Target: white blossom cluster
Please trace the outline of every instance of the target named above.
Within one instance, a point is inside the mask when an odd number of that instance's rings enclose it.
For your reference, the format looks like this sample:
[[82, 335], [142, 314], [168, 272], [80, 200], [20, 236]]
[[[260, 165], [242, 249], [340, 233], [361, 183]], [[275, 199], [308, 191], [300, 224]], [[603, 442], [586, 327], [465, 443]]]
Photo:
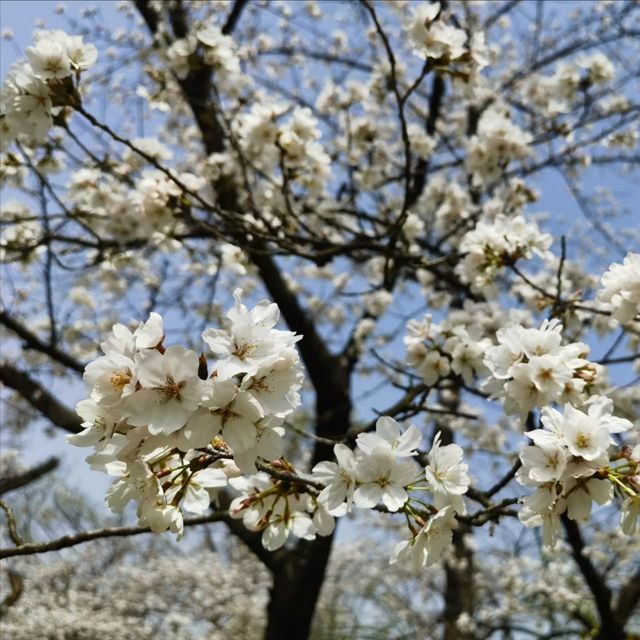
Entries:
[[412, 535], [408, 540], [401, 541], [394, 547], [390, 560], [391, 565], [397, 562], [411, 562], [416, 566], [428, 566], [440, 560], [443, 552], [452, 542], [452, 532], [457, 526], [455, 513], [466, 513], [463, 496], [467, 491], [470, 481], [467, 474], [468, 466], [463, 463], [463, 449], [458, 445], [453, 443], [445, 446], [440, 445], [440, 432], [435, 438], [428, 457], [429, 463], [425, 469], [425, 473], [428, 487], [432, 492], [434, 502], [428, 517], [410, 511], [420, 529], [410, 526]]
[[[405, 544], [431, 550], [430, 559], [413, 554], [414, 562], [429, 565], [437, 556], [438, 551], [432, 548], [427, 532], [441, 526], [432, 522], [446, 521], [449, 531], [456, 526], [455, 513], [467, 513], [463, 498], [470, 482], [461, 447], [454, 444], [441, 446], [440, 433], [435, 437], [426, 468], [420, 469], [415, 461], [422, 436], [418, 429], [412, 425], [402, 432], [400, 423], [385, 415], [376, 422], [375, 433], [359, 433], [354, 451], [344, 444], [336, 444], [333, 451], [337, 462], [325, 461], [316, 464], [310, 477], [306, 477], [283, 459], [272, 463], [272, 473], [261, 471], [257, 475], [229, 478], [229, 485], [241, 493], [229, 506], [231, 517], [240, 518], [249, 530], [262, 532], [262, 545], [269, 550], [275, 550], [284, 545], [290, 535], [308, 540], [332, 534], [336, 518], [351, 512], [353, 507], [405, 513], [409, 522], [414, 521], [419, 525], [419, 530], [410, 524], [414, 538]], [[425, 503], [412, 497], [410, 492], [421, 489], [431, 491], [434, 503], [424, 512]], [[438, 537], [438, 546], [451, 541]]]
[[438, 19], [441, 9], [440, 3], [421, 3], [416, 9], [408, 26], [407, 32], [410, 40], [414, 47], [414, 54], [428, 58], [454, 60], [461, 57], [465, 52], [466, 33], [462, 30], [447, 24], [442, 19]]
[[562, 345], [562, 326], [557, 319], [549, 321], [545, 320], [539, 329], [516, 325], [500, 329], [496, 335], [498, 344], [487, 349], [484, 362], [492, 374], [482, 387], [494, 398], [502, 398], [506, 413], [524, 416], [534, 408], [541, 408], [553, 403], [569, 403], [580, 406], [597, 390], [604, 385], [606, 372], [603, 366], [586, 360], [590, 347], [581, 342]]
[[453, 322], [448, 317], [439, 324], [433, 323], [431, 315], [427, 315], [421, 320], [410, 320], [407, 324], [407, 333], [404, 339], [407, 355], [407, 363], [419, 372], [427, 386], [433, 386], [438, 380], [447, 376], [452, 371], [463, 378], [467, 384], [471, 384], [475, 375], [487, 373], [483, 360], [486, 349], [491, 346], [491, 340], [482, 336], [482, 330], [478, 324]]
[[[119, 179], [95, 168], [83, 168], [71, 174], [67, 194], [67, 201], [78, 211], [77, 215], [85, 225], [98, 234], [124, 242], [134, 240], [161, 241], [180, 227], [176, 216], [183, 191], [175, 181], [159, 170], [143, 170], [133, 182]], [[204, 179], [188, 172], [180, 172], [175, 174], [180, 183], [196, 193], [206, 185]], [[146, 139], [135, 139], [135, 146], [154, 157], [169, 153], [163, 146]], [[132, 177], [139, 157], [132, 155], [118, 166], [118, 174]]]
[[526, 221], [524, 217], [520, 215], [510, 218], [498, 214], [494, 220], [490, 221], [481, 220], [474, 229], [465, 234], [460, 244], [460, 251], [467, 254], [457, 268], [461, 275], [477, 290], [492, 296], [496, 294], [495, 279], [505, 266], [522, 258], [529, 259], [535, 254], [544, 258], [550, 257], [549, 247], [552, 243], [552, 237], [546, 233], [542, 233], [535, 223]]
[[630, 322], [640, 314], [640, 253], [628, 253], [622, 264], [616, 263], [611, 264], [609, 268], [603, 275], [601, 279], [602, 287], [598, 293], [598, 300], [606, 304], [611, 309], [612, 317], [621, 322]]
[[[578, 521], [589, 520], [593, 502], [602, 505], [611, 502], [615, 490], [623, 499], [621, 522], [622, 531], [630, 535], [635, 532], [637, 520], [640, 515], [640, 445], [631, 450], [616, 451], [614, 435], [633, 428], [630, 421], [612, 415], [613, 405], [609, 399], [593, 395], [585, 412], [566, 403], [562, 413], [549, 407], [543, 409], [541, 421], [544, 427], [526, 433], [533, 443], [522, 448], [520, 455], [522, 465], [516, 477], [520, 484], [535, 488], [534, 493], [524, 499], [518, 518], [528, 527], [542, 526], [545, 545], [555, 545], [560, 526], [560, 515], [566, 511], [568, 518]], [[617, 452], [610, 457], [609, 450]]]
[[[117, 547], [93, 546], [75, 552], [73, 556], [56, 558], [52, 561], [21, 563], [18, 570], [25, 576], [24, 590], [13, 606], [8, 607], [2, 622], [3, 636], [15, 640], [146, 640], [161, 635], [176, 640], [201, 640], [204, 634], [211, 640], [228, 640], [239, 637], [248, 640], [261, 639], [264, 620], [260, 613], [265, 606], [267, 577], [262, 567], [240, 549], [233, 551], [230, 562], [221, 555], [202, 548], [193, 549], [190, 553], [181, 553], [165, 541], [156, 541], [151, 546], [127, 541]], [[3, 569], [1, 584], [3, 597], [9, 594], [9, 582]], [[114, 554], [126, 556], [126, 562], [118, 564], [113, 559]]]
[[166, 53], [169, 64], [178, 78], [182, 79], [186, 78], [194, 62], [194, 55], [199, 46], [202, 48], [202, 61], [215, 72], [217, 82], [221, 89], [227, 93], [236, 93], [240, 88], [244, 78], [241, 73], [240, 64], [233, 38], [223, 34], [220, 28], [213, 23], [207, 26], [199, 29], [185, 38], [175, 40], [168, 48]]
[[[437, 175], [429, 181], [419, 201], [419, 205], [416, 209], [430, 224], [434, 224], [441, 233], [449, 233], [458, 228], [463, 219], [468, 219], [471, 214], [473, 207], [467, 190], [455, 181], [449, 181], [442, 175]], [[453, 239], [458, 240], [457, 234], [451, 234]]]
[[598, 88], [606, 87], [615, 78], [616, 70], [614, 65], [604, 52], [598, 51], [591, 54], [581, 56], [570, 62], [564, 61], [558, 63], [552, 75], [543, 75], [535, 74], [523, 85], [523, 95], [529, 100], [549, 119], [570, 112], [584, 87], [594, 86]]
[[524, 131], [513, 122], [505, 110], [497, 107], [490, 107], [483, 112], [478, 123], [477, 132], [469, 141], [466, 160], [467, 169], [472, 176], [475, 184], [486, 183], [497, 179], [512, 160], [523, 160], [529, 157], [532, 152], [530, 145], [532, 141], [532, 135]]
[[[558, 166], [571, 182], [591, 163], [591, 148], [632, 148], [638, 132], [619, 126], [634, 114], [629, 100], [611, 84], [617, 69], [605, 54], [593, 51], [540, 66], [540, 74], [522, 66], [495, 33], [507, 15], [490, 28], [465, 3], [464, 10], [435, 2], [385, 4], [379, 15], [395, 13], [405, 30], [370, 27], [366, 47], [340, 30], [324, 53], [292, 30], [288, 4], [277, 8], [284, 43], [269, 29], [240, 47], [217, 26], [226, 3], [195, 3], [186, 37], [175, 39], [164, 27], [169, 16], [160, 2], [151, 3], [160, 24], [152, 46], [139, 51], [135, 78], [106, 77], [95, 84], [128, 108], [134, 95], [142, 116], [153, 110], [150, 138], [129, 138], [132, 123], [111, 127], [90, 116], [97, 139], [75, 136], [69, 127], [40, 148], [0, 156], [1, 177], [31, 197], [50, 175], [61, 176], [41, 196], [56, 199], [56, 207], [38, 214], [30, 205], [3, 205], [0, 259], [32, 269], [16, 278], [17, 298], [38, 318], [33, 328], [73, 356], [84, 359], [110, 300], [156, 289], [163, 306], [175, 291], [188, 322], [219, 313], [215, 302], [202, 300], [201, 278], [221, 275], [220, 288], [232, 289], [225, 275], [256, 277], [248, 263], [263, 250], [274, 251], [287, 286], [331, 338], [346, 337], [354, 384], [371, 375], [387, 378], [381, 383], [414, 392], [418, 375], [427, 390], [411, 398], [408, 413], [442, 412], [471, 455], [507, 455], [508, 419], [485, 422], [480, 398], [501, 399], [505, 412], [531, 424], [541, 410], [543, 428], [526, 433], [532, 442], [520, 451], [519, 483], [534, 490], [518, 515], [525, 526], [543, 526], [545, 544], [554, 544], [562, 515], [583, 522], [593, 505], [622, 500], [622, 531], [637, 532], [640, 450], [634, 433], [625, 447], [618, 444], [632, 423], [612, 414], [634, 415], [639, 396], [631, 385], [605, 399], [606, 367], [588, 360], [587, 331], [604, 334], [622, 323], [633, 353], [615, 354], [621, 334], [602, 363], [632, 360], [640, 336], [632, 324], [640, 311], [640, 255], [631, 254], [605, 272], [595, 306], [584, 305], [584, 292], [596, 288], [587, 273], [550, 253], [552, 237], [527, 217], [526, 207], [539, 197], [526, 180], [543, 166]], [[420, 452], [421, 432], [384, 415], [369, 431], [334, 446], [335, 460], [319, 462], [308, 475], [284, 458], [285, 423], [299, 405], [303, 378], [294, 333], [277, 330], [278, 307], [265, 301], [248, 310], [237, 294], [224, 328], [202, 333], [209, 355], [166, 343], [163, 319], [155, 313], [133, 331], [118, 323], [102, 346], [103, 355], [85, 369], [90, 396], [76, 406], [85, 428], [69, 442], [95, 448], [87, 462], [115, 478], [106, 501], [118, 513], [133, 501], [141, 525], [182, 534], [184, 512], [203, 514], [215, 503], [227, 514], [261, 535], [264, 548], [275, 551], [293, 537], [309, 540], [333, 533], [336, 518], [364, 509], [404, 517], [412, 536], [396, 545], [390, 562], [407, 561], [422, 569], [443, 557], [458, 521], [479, 524], [508, 515], [490, 491], [472, 490], [462, 448], [438, 432], [429, 452]], [[44, 143], [53, 124], [62, 125], [86, 92], [83, 73], [97, 62], [96, 48], [60, 31], [41, 31], [2, 87], [0, 124], [5, 142]], [[437, 315], [409, 321], [404, 339], [410, 371], [379, 372], [363, 344], [392, 345], [388, 321], [417, 291], [420, 302]], [[48, 327], [45, 308], [29, 288], [43, 256], [70, 275], [68, 294], [75, 316], [59, 328], [65, 309], [54, 299]], [[474, 394], [473, 415], [424, 405], [425, 396], [444, 379], [441, 396]], [[240, 27], [252, 33], [265, 7], [255, 2]], [[205, 98], [186, 81], [203, 72], [213, 79]], [[111, 38], [134, 52], [145, 37], [138, 33]], [[536, 257], [536, 275], [522, 274], [515, 263]], [[563, 318], [530, 327], [543, 309]], [[45, 356], [30, 349], [23, 354], [27, 364], [41, 365]], [[467, 517], [465, 494], [484, 508]], [[608, 132], [603, 114], [623, 116]], [[353, 309], [362, 315], [348, 336]], [[481, 23], [493, 39], [487, 48]], [[333, 63], [315, 76], [319, 62]], [[607, 164], [615, 155], [592, 158]], [[172, 277], [160, 276], [161, 261]], [[310, 17], [321, 9], [309, 3]]]
[[82, 72], [92, 67], [97, 59], [97, 50], [93, 44], [84, 44], [82, 36], [72, 36], [60, 30], [36, 32], [34, 45], [26, 49], [27, 60], [14, 65], [7, 75], [0, 93], [0, 129], [3, 149], [19, 137], [31, 144], [44, 142], [55, 118], [65, 106], [73, 106], [75, 100], [79, 100], [73, 78], [77, 82]]
[[[357, 436], [355, 451], [339, 443], [333, 449], [338, 462], [321, 462], [314, 467], [312, 477], [325, 484], [317, 499], [329, 514], [338, 515], [351, 511], [352, 506], [367, 509], [376, 508], [381, 502], [389, 512], [402, 511], [419, 525], [419, 530], [411, 524], [412, 538], [396, 547], [390, 561], [397, 561], [399, 555], [421, 565], [431, 564], [437, 557], [441, 549], [451, 541], [450, 532], [456, 526], [455, 513], [466, 514], [463, 497], [470, 482], [461, 447], [455, 444], [441, 445], [440, 433], [436, 434], [425, 469], [419, 469], [415, 460], [422, 437], [418, 429], [411, 424], [405, 431], [400, 431], [400, 424], [390, 417], [384, 416], [377, 420], [375, 433], [362, 433]], [[425, 514], [423, 501], [414, 502], [409, 492], [425, 488], [433, 495], [433, 503]]]
[[275, 171], [282, 174], [283, 186], [287, 189], [292, 189], [288, 185], [290, 181], [299, 188], [303, 188], [311, 195], [319, 196], [323, 194], [330, 170], [330, 159], [319, 142], [321, 135], [317, 120], [309, 108], [296, 106], [290, 113], [286, 105], [264, 101], [253, 105], [249, 111], [240, 115], [234, 123], [244, 153], [261, 169], [269, 173]]
[[92, 466], [118, 478], [108, 494], [107, 502], [114, 511], [121, 511], [130, 500], [137, 501], [139, 522], [159, 532], [169, 528], [178, 533], [182, 530], [182, 509], [201, 515], [210, 505], [208, 489], [226, 486], [228, 476], [255, 471], [257, 459], [277, 459], [282, 453], [282, 421], [301, 403], [298, 392], [303, 380], [294, 343], [300, 338], [290, 332], [273, 329], [279, 317], [277, 305], [262, 301], [249, 311], [240, 301], [240, 290], [235, 290], [236, 305], [227, 313], [228, 325], [225, 329], [207, 329], [202, 338], [217, 359], [209, 375], [206, 358], [179, 345], [164, 346], [163, 318], [154, 313], [133, 332], [123, 325], [114, 325], [112, 334], [101, 345], [104, 355], [86, 366], [85, 379], [91, 388], [91, 397], [78, 403], [77, 410], [83, 421], [84, 431], [67, 439], [77, 446], [95, 446], [95, 452], [86, 459]]
[[486, 51], [483, 32], [479, 31], [468, 40], [466, 31], [448, 23], [440, 2], [418, 4], [405, 26], [406, 34], [416, 56], [439, 63], [446, 63], [470, 58], [480, 67], [487, 66]]
[[[285, 480], [281, 480], [264, 472], [260, 472], [247, 477], [230, 478], [229, 484], [241, 494], [234, 499], [229, 508], [230, 515], [235, 518], [241, 518], [245, 527], [252, 531], [262, 531], [262, 544], [268, 550], [273, 551], [283, 546], [290, 535], [310, 541], [318, 535], [325, 536], [331, 534], [335, 527], [334, 518], [314, 496], [302, 490], [299, 484]], [[277, 467], [294, 474], [296, 469], [281, 461]]]
[[11, 221], [16, 224], [3, 227], [0, 239], [0, 261], [7, 263], [20, 260], [24, 263], [32, 262], [37, 257], [37, 252], [24, 252], [22, 248], [37, 246], [42, 238], [43, 230], [41, 223], [33, 218], [31, 209], [22, 203], [14, 200], [8, 200], [0, 207], [0, 220], [4, 222]]

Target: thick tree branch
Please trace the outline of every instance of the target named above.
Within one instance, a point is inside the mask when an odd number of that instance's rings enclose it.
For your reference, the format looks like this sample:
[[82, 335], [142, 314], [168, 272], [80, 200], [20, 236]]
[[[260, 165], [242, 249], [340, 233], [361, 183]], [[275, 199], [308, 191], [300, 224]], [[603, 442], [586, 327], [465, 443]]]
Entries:
[[[441, 74], [436, 74], [432, 81], [429, 105], [428, 116], [425, 123], [425, 131], [430, 136], [434, 136], [436, 129], [437, 120], [438, 120], [445, 93], [445, 84], [444, 79]], [[409, 196], [411, 206], [417, 202], [424, 190], [429, 167], [429, 161], [420, 157], [417, 163]]]
[[[304, 336], [298, 346], [317, 396], [317, 413], [316, 436], [329, 437], [345, 433], [345, 415], [347, 420], [351, 409], [347, 362], [331, 354], [317, 330], [313, 320], [287, 285], [275, 260], [264, 252], [247, 250], [249, 256], [257, 268], [269, 295], [278, 305], [289, 329]], [[212, 77], [207, 67], [205, 76], [194, 77], [203, 71], [192, 72], [180, 82], [185, 98], [190, 106], [202, 135], [204, 147], [208, 154], [220, 152], [225, 149], [224, 131], [218, 119], [216, 108], [211, 97]], [[237, 194], [216, 187], [218, 198], [224, 208], [230, 211], [239, 211]], [[174, 32], [189, 28], [183, 4], [177, 4], [171, 17]], [[149, 2], [138, 0], [135, 4], [150, 28], [159, 25], [150, 15], [158, 16], [149, 7]], [[312, 460], [316, 462], [331, 455], [331, 446], [318, 442]]]
[[222, 29], [222, 34], [228, 35], [233, 32], [237, 24], [244, 9], [248, 5], [248, 0], [235, 0], [232, 8]]
[[56, 457], [52, 457], [44, 462], [27, 470], [15, 475], [5, 477], [0, 479], [0, 495], [22, 487], [31, 483], [57, 468], [59, 461]]
[[27, 374], [8, 364], [0, 364], [0, 381], [7, 386], [15, 390], [31, 405], [57, 426], [71, 433], [77, 433], [82, 430], [80, 418], [76, 413], [61, 403], [46, 389]]
[[0, 508], [4, 511], [7, 522], [9, 537], [14, 544], [18, 546], [24, 544], [23, 540], [18, 531], [17, 522], [13, 510], [7, 503], [0, 499]]
[[146, 0], [134, 0], [134, 4], [146, 23], [149, 30], [154, 36], [158, 30], [159, 22], [159, 15], [153, 8], [151, 4]]
[[567, 540], [571, 548], [573, 557], [584, 578], [586, 583], [594, 598], [600, 619], [600, 632], [597, 637], [600, 640], [624, 640], [624, 630], [616, 618], [612, 609], [611, 592], [604, 579], [598, 572], [588, 556], [584, 553], [585, 543], [578, 525], [575, 521], [570, 519], [564, 514], [561, 519], [565, 529]]
[[[316, 435], [324, 438], [346, 433], [349, 431], [351, 407], [349, 365], [346, 359], [332, 355], [317, 330], [313, 320], [287, 285], [274, 258], [262, 251], [247, 251], [271, 297], [277, 303], [286, 322], [291, 330], [303, 335], [298, 347], [316, 393]], [[269, 640], [285, 637], [294, 639], [307, 637], [320, 588], [325, 574], [333, 537], [319, 537], [314, 542], [300, 541], [293, 550], [282, 550], [275, 565], [274, 580], [269, 607], [269, 621], [265, 637]], [[224, 130], [218, 118], [218, 109], [212, 98], [212, 76], [204, 65], [203, 70], [190, 73], [180, 84], [202, 135], [203, 144], [207, 154], [224, 151], [226, 145]], [[220, 206], [226, 210], [240, 212], [238, 193], [221, 184], [215, 186]], [[231, 528], [268, 567], [272, 560], [257, 542], [254, 534], [247, 540], [247, 530], [233, 529], [237, 525], [230, 524]], [[310, 465], [332, 456], [332, 446], [319, 440], [315, 445]], [[148, 4], [140, 0], [135, 4], [146, 11]], [[150, 27], [152, 21], [146, 19]]]
[[85, 365], [79, 361], [53, 345], [47, 343], [42, 340], [19, 321], [2, 309], [0, 312], [0, 323], [18, 335], [24, 341], [24, 347], [30, 349], [44, 353], [59, 363], [81, 374], [84, 371]]
[[614, 613], [616, 618], [621, 624], [625, 624], [629, 619], [640, 603], [640, 568], [620, 589], [617, 596], [615, 604]]

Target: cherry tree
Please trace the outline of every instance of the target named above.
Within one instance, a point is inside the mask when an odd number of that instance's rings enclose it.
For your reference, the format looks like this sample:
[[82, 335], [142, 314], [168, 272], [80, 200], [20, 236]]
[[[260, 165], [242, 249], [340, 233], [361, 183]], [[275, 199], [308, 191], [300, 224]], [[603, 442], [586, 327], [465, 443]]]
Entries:
[[[138, 0], [118, 5], [121, 25], [109, 27], [96, 9], [85, 8], [62, 29], [40, 28], [2, 84], [2, 292], [4, 429], [33, 412], [88, 452], [87, 464], [113, 479], [105, 500], [111, 511], [137, 517], [135, 524], [87, 529], [47, 539], [24, 536], [20, 514], [2, 501], [9, 538], [0, 558], [36, 555], [106, 538], [170, 531], [153, 545], [154, 564], [142, 566], [137, 581], [180, 564], [179, 577], [225, 592], [236, 579], [257, 610], [265, 583], [271, 584], [263, 617], [266, 639], [366, 635], [366, 615], [392, 638], [395, 628], [442, 638], [581, 637], [621, 640], [637, 626], [640, 574], [634, 565], [640, 510], [639, 384], [640, 288], [637, 217], [614, 193], [638, 165], [638, 5], [634, 2], [590, 2], [571, 7], [549, 2], [195, 2]], [[245, 545], [266, 574], [253, 594], [241, 561], [221, 576], [208, 552], [193, 547], [182, 565], [168, 539], [214, 524]], [[55, 460], [9, 473], [0, 490], [15, 490], [52, 471]], [[2, 604], [16, 620], [43, 605], [29, 606], [13, 589]], [[23, 560], [25, 575], [62, 571]], [[123, 612], [118, 624], [140, 615], [152, 626], [147, 612]], [[374, 598], [376, 581], [397, 596]], [[191, 601], [182, 607], [188, 620], [199, 620]], [[362, 546], [341, 542], [357, 530]], [[42, 436], [35, 430], [27, 446], [35, 451]], [[351, 617], [336, 601], [354, 602]]]

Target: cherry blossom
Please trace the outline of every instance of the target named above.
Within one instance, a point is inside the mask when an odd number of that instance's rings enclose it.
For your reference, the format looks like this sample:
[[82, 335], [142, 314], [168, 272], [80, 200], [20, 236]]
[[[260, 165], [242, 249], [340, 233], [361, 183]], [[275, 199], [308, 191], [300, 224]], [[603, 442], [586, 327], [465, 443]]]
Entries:
[[613, 263], [603, 275], [601, 281], [602, 287], [598, 294], [599, 300], [609, 304], [612, 310], [613, 317], [622, 322], [630, 322], [640, 311], [640, 254], [630, 252], [625, 258], [622, 264]]
[[441, 446], [441, 432], [437, 432], [432, 447], [428, 455], [429, 463], [425, 470], [427, 481], [434, 492], [449, 495], [460, 495], [466, 493], [470, 480], [467, 474], [468, 465], [462, 463], [463, 451], [461, 447], [454, 443]]

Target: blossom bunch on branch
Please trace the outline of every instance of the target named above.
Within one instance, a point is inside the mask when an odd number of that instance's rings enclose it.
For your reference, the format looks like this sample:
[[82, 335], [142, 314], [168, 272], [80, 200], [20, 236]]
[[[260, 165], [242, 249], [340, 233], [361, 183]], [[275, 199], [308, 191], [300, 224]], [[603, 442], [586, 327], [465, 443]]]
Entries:
[[92, 67], [98, 58], [95, 45], [83, 43], [83, 36], [72, 36], [60, 30], [36, 32], [34, 45], [26, 49], [27, 61], [15, 64], [5, 79], [0, 95], [0, 128], [3, 148], [18, 139], [25, 139], [32, 144], [44, 141], [56, 118], [59, 124], [64, 122], [63, 107], [74, 107], [80, 104], [78, 86], [81, 73]]
[[495, 398], [502, 398], [506, 413], [519, 415], [524, 419], [529, 411], [554, 403], [570, 403], [580, 406], [599, 389], [604, 389], [606, 382], [606, 372], [603, 366], [586, 360], [590, 348], [581, 342], [562, 345], [562, 326], [558, 320], [543, 321], [540, 329], [523, 327], [516, 325], [499, 330], [496, 335], [498, 343], [487, 350], [484, 361], [491, 373], [483, 388]]
[[210, 369], [206, 356], [177, 345], [166, 346], [162, 317], [155, 313], [133, 332], [123, 325], [115, 324], [112, 333], [101, 345], [104, 355], [88, 365], [84, 377], [91, 388], [91, 395], [76, 406], [85, 426], [82, 432], [67, 438], [74, 445], [95, 447], [95, 452], [87, 458], [91, 466], [118, 478], [107, 496], [109, 507], [120, 512], [131, 499], [137, 502], [140, 523], [159, 531], [169, 528], [180, 533], [182, 529], [182, 509], [199, 515], [209, 507], [210, 499], [207, 490], [226, 486], [228, 477], [255, 471], [257, 459], [274, 460], [282, 454], [283, 421], [300, 403], [299, 391], [303, 378], [294, 344], [300, 337], [274, 328], [279, 316], [277, 305], [262, 301], [250, 310], [241, 302], [241, 291], [236, 290], [236, 305], [227, 314], [227, 328], [206, 330], [202, 337], [217, 359]]
[[612, 402], [605, 397], [591, 396], [586, 412], [566, 404], [562, 413], [552, 408], [544, 408], [541, 419], [544, 429], [537, 429], [526, 433], [533, 442], [520, 451], [522, 466], [515, 477], [520, 484], [535, 488], [534, 493], [525, 498], [518, 518], [528, 527], [543, 526], [545, 544], [551, 546], [555, 544], [560, 526], [560, 515], [566, 511], [568, 518], [578, 521], [588, 521], [594, 502], [601, 505], [611, 502], [615, 492], [623, 499], [621, 525], [624, 533], [634, 533], [640, 504], [640, 447], [619, 449], [613, 436], [631, 429], [633, 425], [630, 421], [612, 415]]

